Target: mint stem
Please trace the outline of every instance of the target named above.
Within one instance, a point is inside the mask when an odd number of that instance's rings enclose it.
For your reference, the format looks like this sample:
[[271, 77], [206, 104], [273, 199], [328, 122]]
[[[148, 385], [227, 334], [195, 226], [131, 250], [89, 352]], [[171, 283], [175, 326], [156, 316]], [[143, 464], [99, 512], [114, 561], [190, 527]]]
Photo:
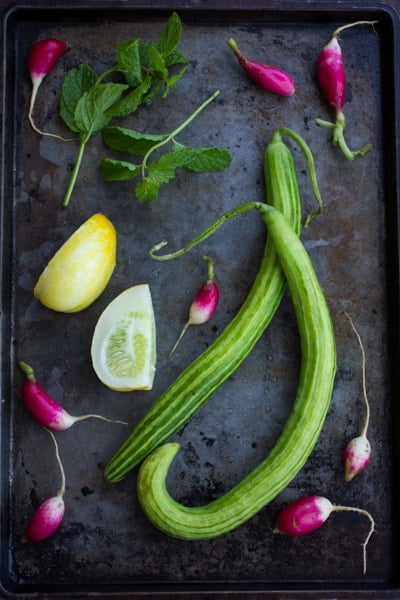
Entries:
[[71, 198], [76, 182], [81, 165], [87, 141], [88, 140], [81, 140], [79, 145], [78, 152], [76, 160], [66, 192], [63, 200], [62, 207], [67, 207]]
[[147, 162], [149, 158], [156, 150], [169, 142], [194, 120], [220, 93], [220, 90], [216, 90], [213, 94], [196, 109], [187, 119], [172, 132], [166, 136], [163, 140], [151, 147], [145, 155], [143, 159], [142, 166], [142, 177], [145, 178], [145, 173], [147, 166]]
[[101, 83], [103, 79], [107, 77], [109, 75], [117, 71], [118, 70], [117, 65], [114, 65], [114, 66], [106, 70], [98, 76], [98, 78], [95, 83], [94, 85], [97, 85]]

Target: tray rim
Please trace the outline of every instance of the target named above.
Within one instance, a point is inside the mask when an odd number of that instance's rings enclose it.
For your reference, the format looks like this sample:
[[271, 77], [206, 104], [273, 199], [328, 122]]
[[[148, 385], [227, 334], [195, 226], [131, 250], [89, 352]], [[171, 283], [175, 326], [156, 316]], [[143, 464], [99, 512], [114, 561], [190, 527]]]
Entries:
[[[393, 74], [393, 107], [396, 124], [400, 123], [400, 0], [369, 2], [346, 0], [318, 0], [304, 4], [303, 0], [272, 0], [265, 7], [265, 0], [252, 0], [245, 4], [240, 0], [227, 1], [221, 0], [179, 0], [166, 4], [160, 0], [128, 0], [97, 0], [93, 1], [65, 0], [57, 4], [52, 0], [0, 0], [0, 12], [2, 19], [0, 38], [3, 51], [6, 47], [8, 26], [11, 20], [26, 12], [37, 11], [41, 12], [72, 11], [89, 12], [100, 9], [108, 12], [125, 10], [151, 12], [180, 10], [189, 15], [198, 12], [205, 14], [211, 10], [221, 12], [234, 11], [240, 14], [277, 11], [295, 20], [301, 12], [306, 20], [308, 15], [315, 14], [329, 16], [331, 11], [335, 11], [335, 19], [341, 19], [343, 15], [362, 12], [381, 12], [389, 18], [393, 28], [393, 55], [386, 68]], [[211, 585], [193, 583], [161, 582], [157, 584], [140, 584], [132, 591], [133, 584], [118, 584], [119, 592], [113, 586], [99, 593], [90, 586], [64, 586], [53, 590], [49, 588], [41, 589], [47, 598], [74, 598], [90, 596], [97, 598], [105, 597], [135, 599], [150, 597], [156, 600], [177, 596], [183, 600], [210, 594], [217, 598], [227, 595], [234, 600], [245, 598], [264, 598], [270, 600], [283, 599], [287, 600], [314, 599], [316, 593], [321, 600], [334, 597], [341, 600], [388, 599], [400, 599], [400, 583], [384, 585], [379, 581], [374, 589], [355, 584], [350, 589], [344, 581], [343, 586], [334, 585], [328, 589], [329, 581], [288, 586], [276, 584], [265, 590], [256, 583], [225, 582], [220, 584], [212, 581]], [[398, 240], [400, 228], [400, 133], [398, 126], [394, 135], [394, 152], [396, 160], [393, 174], [397, 185], [393, 193], [397, 200], [394, 204], [392, 232]], [[5, 158], [8, 154], [4, 137], [6, 113], [4, 96], [1, 92], [2, 112], [1, 135], [1, 164], [2, 182], [7, 181]], [[28, 591], [32, 588], [19, 588], [13, 593], [11, 585], [8, 590], [0, 580], [0, 598], [36, 598], [38, 591]], [[399, 251], [391, 268], [396, 275], [396, 313], [399, 314]], [[4, 51], [0, 70], [2, 93], [6, 72], [6, 59]], [[1, 268], [10, 253], [0, 247]], [[400, 330], [393, 337], [392, 342], [398, 350], [400, 346]], [[1, 202], [0, 211], [1, 224], [9, 218], [4, 213], [4, 202]], [[0, 364], [2, 371], [7, 373], [8, 369], [2, 355]], [[394, 458], [397, 468], [400, 464], [400, 449]], [[396, 383], [400, 385], [400, 376], [394, 371], [393, 376]], [[1, 297], [1, 309], [7, 302], [6, 298]], [[0, 333], [4, 328], [3, 317], [0, 323]], [[5, 199], [1, 187], [1, 200]]]

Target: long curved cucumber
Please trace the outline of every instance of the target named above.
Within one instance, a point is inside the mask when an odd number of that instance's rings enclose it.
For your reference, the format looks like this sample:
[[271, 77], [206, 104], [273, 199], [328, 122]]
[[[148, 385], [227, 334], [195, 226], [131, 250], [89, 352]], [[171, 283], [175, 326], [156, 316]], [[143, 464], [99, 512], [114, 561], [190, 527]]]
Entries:
[[186, 507], [175, 501], [167, 491], [166, 482], [169, 467], [179, 448], [179, 444], [166, 444], [155, 450], [142, 464], [138, 475], [137, 490], [140, 503], [146, 515], [154, 525], [164, 532], [174, 537], [191, 540], [212, 538], [226, 533], [236, 528], [252, 517], [288, 485], [306, 462], [320, 434], [330, 403], [336, 369], [336, 350], [333, 328], [327, 304], [311, 261], [301, 241], [279, 211], [267, 205], [259, 205], [270, 236], [275, 247], [286, 278], [296, 314], [300, 337], [302, 358], [297, 393], [291, 413], [273, 449], [260, 464], [226, 494], [206, 505], [195, 507]]
[[[182, 372], [149, 410], [110, 460], [105, 470], [105, 478], [110, 482], [122, 481], [149, 453], [179, 430], [211, 395], [239, 366], [252, 349], [269, 324], [281, 301], [285, 286], [285, 279], [274, 247], [268, 236], [259, 270], [246, 299], [236, 315], [214, 342]], [[290, 151], [283, 141], [279, 129], [272, 137], [264, 152], [264, 167], [267, 201], [283, 214], [296, 234], [301, 231], [301, 204], [293, 158]], [[164, 260], [179, 256], [210, 235], [222, 224], [230, 218], [253, 208], [257, 203], [253, 202], [238, 207], [230, 211], [183, 249], [172, 254], [153, 258]], [[285, 128], [284, 133], [292, 136], [300, 146], [306, 158], [315, 195], [321, 205], [311, 152], [302, 138]]]

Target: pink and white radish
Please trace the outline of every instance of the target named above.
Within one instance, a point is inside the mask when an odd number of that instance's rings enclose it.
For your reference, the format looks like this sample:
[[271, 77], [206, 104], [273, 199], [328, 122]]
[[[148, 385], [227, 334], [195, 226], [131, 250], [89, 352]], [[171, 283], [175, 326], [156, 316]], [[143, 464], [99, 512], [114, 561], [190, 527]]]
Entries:
[[305, 535], [312, 532], [321, 527], [333, 512], [349, 511], [358, 513], [367, 517], [370, 522], [370, 528], [367, 536], [363, 544], [363, 573], [366, 574], [366, 548], [370, 538], [375, 529], [375, 523], [373, 518], [369, 512], [361, 508], [333, 504], [325, 497], [316, 495], [302, 497], [287, 505], [278, 515], [274, 533], [280, 533], [294, 537]]
[[344, 68], [342, 51], [338, 39], [339, 34], [344, 30], [353, 26], [363, 24], [373, 24], [377, 21], [359, 21], [340, 27], [334, 31], [329, 41], [319, 53], [317, 64], [317, 79], [324, 96], [334, 113], [335, 117], [334, 123], [320, 119], [316, 119], [317, 123], [332, 130], [333, 138], [333, 144], [338, 146], [347, 159], [352, 160], [357, 156], [361, 156], [367, 153], [370, 149], [372, 145], [368, 144], [358, 150], [350, 150], [344, 138], [344, 131], [346, 124], [345, 116], [343, 110], [346, 94], [346, 77]]
[[56, 452], [56, 456], [60, 470], [61, 476], [61, 486], [56, 496], [46, 499], [38, 508], [35, 512], [30, 521], [23, 539], [24, 542], [39, 542], [44, 540], [51, 536], [59, 527], [63, 520], [65, 512], [65, 504], [63, 499], [65, 492], [65, 474], [59, 454], [58, 446], [54, 436], [51, 431], [49, 431], [54, 443]]
[[205, 255], [204, 259], [207, 263], [207, 280], [198, 291], [190, 307], [188, 320], [182, 330], [169, 355], [170, 356], [174, 353], [177, 347], [189, 326], [194, 325], [200, 325], [206, 323], [213, 315], [217, 307], [219, 300], [219, 290], [214, 280], [214, 261], [209, 257]]
[[72, 416], [59, 404], [50, 396], [46, 393], [42, 386], [36, 380], [33, 369], [23, 361], [19, 361], [19, 366], [25, 374], [26, 378], [22, 386], [22, 395], [26, 408], [37, 421], [49, 429], [57, 431], [62, 431], [68, 429], [77, 422], [90, 418], [97, 418], [112, 423], [120, 423], [126, 425], [127, 423], [120, 421], [115, 421], [96, 414], [90, 414], [79, 416]]
[[250, 78], [262, 88], [273, 93], [283, 96], [290, 96], [294, 94], [295, 88], [294, 82], [291, 76], [281, 69], [248, 59], [239, 49], [234, 39], [230, 38], [227, 43], [234, 53], [237, 58], [240, 65]]
[[63, 41], [53, 38], [49, 38], [37, 42], [31, 49], [28, 55], [28, 67], [32, 83], [32, 87], [28, 117], [31, 125], [34, 130], [41, 135], [53, 137], [66, 141], [70, 141], [58, 135], [41, 131], [36, 125], [33, 118], [33, 113], [35, 102], [39, 88], [44, 78], [52, 69], [62, 54], [68, 49], [68, 45]]
[[371, 448], [370, 443], [367, 437], [367, 433], [370, 417], [370, 408], [366, 388], [366, 360], [364, 347], [360, 335], [355, 326], [353, 321], [346, 311], [345, 314], [349, 320], [352, 328], [358, 340], [362, 355], [362, 382], [363, 396], [366, 409], [366, 415], [363, 427], [360, 435], [352, 439], [346, 446], [342, 459], [344, 467], [346, 481], [349, 481], [366, 467], [370, 461], [371, 455]]

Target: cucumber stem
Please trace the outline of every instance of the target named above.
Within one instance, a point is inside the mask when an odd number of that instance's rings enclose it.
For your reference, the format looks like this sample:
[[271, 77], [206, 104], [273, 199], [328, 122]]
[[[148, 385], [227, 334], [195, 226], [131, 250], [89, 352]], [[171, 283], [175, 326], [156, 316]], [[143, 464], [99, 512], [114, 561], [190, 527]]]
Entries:
[[290, 128], [280, 127], [277, 131], [281, 134], [289, 137], [298, 145], [306, 160], [309, 175], [313, 191], [319, 205], [318, 209], [308, 214], [304, 223], [304, 227], [307, 227], [311, 220], [323, 212], [323, 204], [317, 180], [314, 160], [313, 155], [308, 145], [302, 137]]
[[166, 241], [161, 242], [152, 247], [149, 251], [150, 256], [155, 260], [161, 261], [165, 261], [177, 258], [187, 253], [196, 246], [204, 241], [219, 229], [223, 225], [232, 218], [244, 213], [255, 208], [258, 208], [262, 203], [255, 201], [242, 204], [226, 212], [219, 218], [183, 247], [175, 252], [169, 254], [159, 255], [155, 254], [162, 248], [164, 247], [169, 243]]

